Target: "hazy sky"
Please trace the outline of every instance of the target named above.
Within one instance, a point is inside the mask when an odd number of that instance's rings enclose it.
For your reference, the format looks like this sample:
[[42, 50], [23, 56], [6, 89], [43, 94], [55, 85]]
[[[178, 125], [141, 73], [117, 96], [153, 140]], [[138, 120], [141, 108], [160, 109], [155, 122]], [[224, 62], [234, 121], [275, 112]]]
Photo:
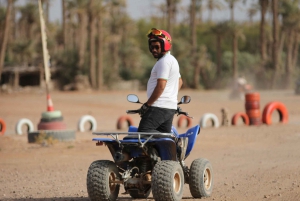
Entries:
[[[156, 6], [166, 2], [166, 0], [127, 0], [127, 12], [133, 19], [137, 19], [153, 15], [157, 10]], [[248, 9], [253, 3], [257, 3], [259, 0], [247, 0], [245, 5], [242, 1], [237, 3], [235, 9], [235, 21], [245, 21], [249, 20], [248, 13]], [[61, 0], [50, 0], [50, 21], [54, 21], [58, 20], [61, 21], [62, 15]], [[225, 21], [230, 19], [230, 11], [227, 4], [224, 0], [220, 0], [224, 7], [224, 10], [213, 10], [213, 16], [212, 21]], [[192, 0], [181, 0], [181, 3], [179, 7], [179, 10], [183, 8], [187, 9], [191, 1]], [[208, 11], [204, 9], [203, 16], [203, 20], [208, 20]], [[181, 19], [187, 15], [187, 12], [179, 12], [179, 18]], [[253, 18], [254, 21], [259, 21], [260, 17], [259, 11]], [[27, 0], [18, 0], [16, 4], [24, 4]], [[6, 0], [0, 0], [1, 5], [6, 4]], [[207, 0], [202, 0], [204, 5], [206, 4]]]
[[[155, 6], [165, 2], [165, 0], [127, 0], [127, 10], [129, 15], [134, 19], [138, 19], [138, 18], [150, 16], [152, 14], [156, 11]], [[252, 3], [257, 3], [257, 0], [247, 0], [247, 4], [238, 3], [235, 9], [235, 20], [240, 21], [244, 21], [248, 20], [248, 15], [247, 10]], [[51, 21], [60, 20], [62, 11], [61, 10], [61, 0], [51, 0], [50, 16], [49, 16]], [[224, 21], [230, 19], [230, 12], [226, 3], [222, 0], [221, 1], [226, 9], [222, 10], [223, 11], [215, 10], [213, 13], [213, 21]], [[189, 5], [191, 0], [181, 0], [181, 6], [186, 7]], [[208, 17], [208, 12], [204, 11], [203, 18], [205, 21]], [[253, 20], [259, 20], [261, 14], [257, 13]], [[208, 0], [203, 0], [204, 4]]]

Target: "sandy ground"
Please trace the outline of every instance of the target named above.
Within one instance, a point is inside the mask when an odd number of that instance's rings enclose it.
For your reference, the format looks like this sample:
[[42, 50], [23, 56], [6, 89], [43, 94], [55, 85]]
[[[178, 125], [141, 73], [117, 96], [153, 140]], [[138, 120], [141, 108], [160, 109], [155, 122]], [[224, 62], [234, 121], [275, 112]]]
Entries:
[[[211, 197], [204, 199], [221, 201], [248, 200], [296, 201], [300, 199], [300, 96], [296, 96], [293, 91], [259, 91], [261, 98], [261, 111], [269, 101], [279, 101], [285, 104], [289, 113], [289, 122], [285, 125], [278, 123], [279, 116], [277, 112], [272, 115], [273, 125], [247, 126], [243, 125], [242, 121], [236, 126], [214, 128], [210, 127], [202, 129], [197, 139], [195, 148], [187, 159], [185, 164], [190, 165], [193, 160], [200, 157], [206, 158], [211, 162], [214, 172], [214, 189]], [[89, 165], [95, 160], [112, 158], [106, 146], [96, 147], [91, 132], [76, 132], [76, 140], [69, 142], [57, 142], [52, 145], [43, 146], [39, 144], [28, 143], [26, 133], [22, 135], [15, 135], [15, 125], [20, 118], [29, 118], [36, 127], [41, 117], [41, 113], [46, 111], [46, 94], [37, 90], [36, 91], [7, 94], [0, 94], [0, 118], [4, 119], [7, 125], [6, 135], [0, 137], [0, 200], [40, 200], [45, 201], [82, 200], [89, 200], [86, 188], [86, 176]], [[98, 124], [97, 131], [116, 131], [117, 119], [128, 109], [138, 109], [139, 105], [127, 102], [126, 95], [130, 93], [138, 94], [142, 103], [146, 98], [146, 92], [131, 92], [123, 91], [119, 92], [51, 92], [55, 110], [61, 110], [68, 129], [77, 130], [77, 123], [81, 116], [88, 114], [94, 116]], [[230, 117], [237, 112], [245, 112], [243, 100], [228, 100], [229, 91], [195, 91], [185, 90], [180, 92], [180, 96], [189, 94], [192, 98], [191, 104], [181, 106], [184, 111], [188, 111], [193, 118], [193, 125], [198, 124], [202, 115], [208, 112], [216, 114], [221, 121], [221, 108], [226, 107], [230, 112]], [[189, 191], [188, 185], [185, 185], [183, 200], [189, 200], [193, 199]], [[121, 195], [125, 191], [121, 188], [119, 200], [131, 200], [130, 195]], [[136, 125], [139, 121], [139, 115], [131, 115]], [[178, 117], [174, 117], [174, 125], [177, 125]], [[185, 132], [186, 128], [179, 128], [180, 133]], [[126, 131], [126, 124], [122, 130]], [[152, 194], [148, 199], [152, 200]]]

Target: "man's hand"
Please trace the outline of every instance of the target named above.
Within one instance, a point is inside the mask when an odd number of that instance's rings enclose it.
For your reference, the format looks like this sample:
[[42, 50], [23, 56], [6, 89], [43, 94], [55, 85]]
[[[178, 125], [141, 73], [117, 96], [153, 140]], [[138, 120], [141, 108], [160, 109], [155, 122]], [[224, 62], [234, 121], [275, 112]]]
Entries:
[[145, 103], [141, 106], [140, 111], [140, 115], [141, 117], [146, 113], [150, 106], [147, 105], [147, 103]]

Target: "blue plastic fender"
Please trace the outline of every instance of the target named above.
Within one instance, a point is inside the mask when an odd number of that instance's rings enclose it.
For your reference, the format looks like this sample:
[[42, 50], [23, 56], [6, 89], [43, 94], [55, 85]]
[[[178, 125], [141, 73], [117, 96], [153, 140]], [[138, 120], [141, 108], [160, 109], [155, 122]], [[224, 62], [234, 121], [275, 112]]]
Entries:
[[200, 131], [200, 127], [201, 126], [197, 125], [196, 126], [189, 129], [186, 133], [182, 134], [179, 135], [179, 138], [186, 137], [188, 137], [188, 144], [186, 153], [185, 158], [187, 158], [194, 146], [196, 141], [197, 136]]

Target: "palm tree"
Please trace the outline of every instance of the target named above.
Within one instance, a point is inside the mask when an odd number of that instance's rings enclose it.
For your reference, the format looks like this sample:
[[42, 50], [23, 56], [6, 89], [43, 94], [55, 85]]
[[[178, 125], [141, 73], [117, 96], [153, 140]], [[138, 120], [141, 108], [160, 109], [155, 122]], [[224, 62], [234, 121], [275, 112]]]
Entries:
[[196, 28], [196, 8], [197, 0], [193, 0], [191, 1], [190, 10], [190, 16], [191, 38], [190, 36], [191, 40], [191, 57], [192, 65], [194, 68], [193, 86], [193, 88], [198, 88], [199, 82], [199, 76], [200, 70], [199, 72], [199, 67], [197, 64], [197, 57], [196, 59], [197, 53], [197, 47]]
[[98, 0], [97, 3], [98, 3], [96, 9], [97, 7], [97, 35], [98, 39], [97, 48], [97, 70], [97, 89], [101, 90], [103, 87], [103, 65], [103, 25], [102, 20], [103, 22], [104, 9], [102, 6], [102, 0]]
[[270, 0], [259, 0], [259, 2], [261, 10], [261, 14], [260, 29], [260, 49], [261, 57], [262, 61], [266, 61], [267, 57], [266, 50], [266, 43], [265, 26], [265, 15], [268, 7], [269, 1]]
[[231, 18], [230, 16], [231, 22], [235, 21], [234, 20], [234, 10], [236, 2], [241, 1], [239, 0], [225, 0], [229, 5], [231, 15], [230, 13]]
[[89, 31], [89, 42], [90, 42], [89, 46], [90, 50], [89, 54], [90, 60], [90, 80], [92, 88], [96, 89], [96, 78], [95, 59], [95, 15], [96, 13], [94, 7], [94, 1], [92, 0], [90, 0], [89, 5], [89, 26], [90, 30]]
[[233, 72], [232, 70], [233, 76], [233, 77], [235, 80], [238, 76], [238, 64], [237, 60], [238, 48], [238, 42], [239, 38], [243, 39], [243, 40], [245, 39], [245, 35], [243, 33], [242, 28], [235, 23], [231, 23], [230, 26], [230, 31], [232, 35], [232, 54], [233, 52], [232, 61], [232, 66]]
[[273, 39], [272, 60], [274, 72], [273, 71], [272, 83], [271, 87], [274, 88], [277, 78], [277, 76], [279, 68], [279, 63], [278, 46], [279, 31], [278, 14], [278, 0], [272, 0], [272, 4], [273, 22], [273, 30], [272, 28], [273, 35]]
[[5, 53], [6, 51], [7, 44], [9, 32], [10, 22], [11, 11], [13, 6], [13, 0], [7, 0], [7, 5], [5, 21], [4, 30], [0, 52], [0, 83], [1, 81], [2, 69], [3, 69]]
[[248, 14], [250, 25], [254, 24], [253, 23], [253, 17], [257, 14], [258, 10], [257, 6], [255, 4], [251, 4], [253, 5], [248, 9]]
[[283, 29], [289, 37], [287, 37], [286, 49], [287, 49], [286, 57], [285, 70], [285, 80], [286, 88], [290, 87], [292, 80], [292, 75], [294, 74], [294, 70], [295, 66], [294, 64], [297, 59], [298, 50], [299, 42], [299, 37], [300, 17], [300, 10], [298, 6], [299, 1], [282, 1], [281, 4], [282, 23]]
[[67, 29], [68, 31], [67, 24], [67, 2], [64, 0], [60, 1], [62, 2], [62, 24], [63, 40], [63, 45], [65, 49], [66, 47], [68, 36]]
[[43, 7], [46, 7], [42, 9], [46, 10], [45, 11], [45, 21], [47, 25], [49, 22], [49, 11], [50, 5], [49, 0], [42, 0], [42, 3]]
[[216, 36], [216, 43], [217, 61], [217, 77], [219, 78], [221, 75], [222, 71], [221, 67], [222, 63], [221, 58], [222, 58], [222, 54], [221, 47], [222, 41], [229, 29], [229, 25], [228, 22], [221, 22], [215, 25], [216, 26], [211, 27], [210, 31]]
[[173, 32], [173, 27], [175, 23], [177, 10], [177, 4], [182, 0], [166, 0], [167, 8], [167, 29], [171, 36], [172, 36]]
[[87, 42], [87, 26], [88, 22], [87, 15], [87, 1], [77, 0], [76, 11], [78, 19], [78, 45], [79, 57], [79, 61], [78, 65], [82, 70], [84, 67], [85, 57]]
[[212, 20], [212, 14], [213, 10], [222, 10], [224, 7], [222, 3], [218, 0], [207, 0], [207, 2], [205, 8], [207, 8], [209, 12], [208, 18], [208, 22], [211, 22]]

